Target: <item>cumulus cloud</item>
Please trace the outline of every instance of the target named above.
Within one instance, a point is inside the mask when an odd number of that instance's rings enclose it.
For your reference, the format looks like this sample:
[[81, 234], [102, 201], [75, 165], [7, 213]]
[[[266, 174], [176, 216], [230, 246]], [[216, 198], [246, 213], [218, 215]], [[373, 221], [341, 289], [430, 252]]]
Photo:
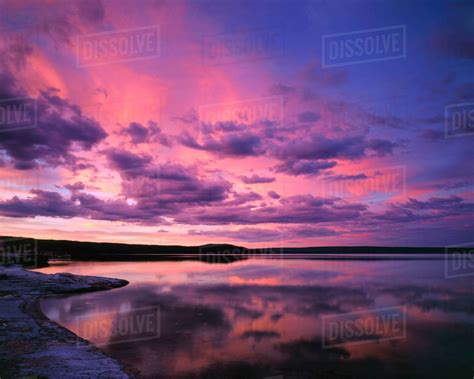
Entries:
[[[40, 96], [36, 99], [37, 115], [37, 121], [35, 127], [22, 130], [3, 131], [0, 141], [0, 150], [4, 151], [6, 157], [16, 169], [26, 170], [45, 165], [54, 167], [63, 165], [72, 166], [77, 162], [76, 151], [91, 149], [106, 138], [107, 134], [98, 122], [84, 114], [79, 107], [60, 97], [57, 90], [40, 91]], [[26, 97], [10, 74], [3, 71], [0, 75], [0, 99], [8, 99]]]
[[[285, 173], [291, 175], [317, 175], [323, 170], [331, 168], [336, 165], [335, 159], [352, 161], [373, 156], [382, 157], [393, 154], [396, 148], [402, 145], [398, 142], [393, 142], [387, 139], [377, 138], [370, 138], [365, 134], [333, 136], [329, 137], [324, 135], [320, 132], [288, 126], [284, 128], [274, 127], [268, 128], [261, 125], [245, 125], [232, 122], [197, 125], [196, 130], [192, 133], [188, 131], [178, 138], [180, 143], [189, 148], [203, 151], [222, 157], [259, 157], [264, 156], [280, 161], [274, 168], [276, 172]], [[305, 121], [318, 120], [320, 116], [313, 112], [299, 114]]]
[[162, 132], [155, 122], [149, 121], [147, 127], [139, 123], [135, 122], [130, 123], [127, 127], [122, 128], [119, 134], [129, 137], [131, 142], [136, 145], [146, 143], [152, 143], [157, 142], [164, 146], [168, 146], [168, 147], [172, 145], [172, 138]]

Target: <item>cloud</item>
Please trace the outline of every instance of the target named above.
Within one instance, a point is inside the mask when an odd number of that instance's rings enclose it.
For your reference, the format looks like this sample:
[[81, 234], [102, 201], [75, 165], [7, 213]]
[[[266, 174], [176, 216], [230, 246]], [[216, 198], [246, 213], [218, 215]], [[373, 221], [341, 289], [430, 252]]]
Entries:
[[275, 181], [275, 178], [271, 177], [265, 177], [255, 174], [249, 177], [247, 176], [241, 176], [240, 178], [244, 184], [255, 184], [270, 183]]
[[198, 174], [194, 168], [168, 162], [156, 164], [149, 155], [140, 155], [117, 149], [110, 149], [107, 154], [111, 167], [119, 172], [122, 178], [122, 191], [128, 197], [140, 199], [140, 203], [146, 204], [153, 209], [161, 207], [169, 211], [176, 211], [176, 208], [183, 204], [204, 204], [223, 201], [228, 197], [232, 184], [223, 180], [213, 181], [207, 181], [199, 178]]
[[443, 210], [441, 209], [450, 210], [463, 209], [467, 205], [470, 209], [474, 204], [465, 204], [463, 199], [458, 196], [452, 196], [445, 198], [433, 197], [425, 201], [421, 201], [411, 198], [407, 202], [402, 205], [406, 208], [418, 210]]
[[452, 216], [470, 215], [474, 210], [474, 203], [468, 202], [464, 199], [458, 196], [444, 197], [446, 198], [433, 197], [425, 201], [423, 201], [411, 198], [406, 202], [391, 205], [389, 209], [381, 213], [374, 216], [375, 219], [398, 223], [403, 223], [417, 221], [440, 219], [446, 218]]
[[369, 178], [366, 174], [360, 173], [362, 174], [344, 175], [331, 175], [326, 177], [325, 180], [334, 181], [351, 181], [364, 180]]
[[73, 184], [68, 184], [64, 185], [64, 189], [65, 188], [71, 191], [71, 192], [75, 192], [80, 191], [85, 189], [85, 187], [84, 183], [80, 182], [76, 182]]
[[111, 167], [117, 170], [122, 172], [133, 173], [137, 172], [139, 174], [143, 173], [147, 165], [149, 165], [152, 161], [152, 157], [148, 155], [138, 155], [125, 150], [115, 149], [110, 149], [106, 151], [106, 156], [111, 165]]
[[58, 193], [39, 190], [32, 190], [34, 197], [26, 199], [21, 199], [16, 196], [9, 200], [0, 202], [0, 215], [8, 217], [29, 217], [44, 216], [69, 218], [77, 216], [80, 212], [80, 208], [73, 202], [64, 198]]
[[269, 197], [273, 198], [274, 199], [279, 199], [282, 197], [279, 194], [272, 190], [273, 191], [270, 191], [267, 193]]
[[142, 125], [138, 123], [134, 122], [131, 122], [128, 127], [122, 129], [122, 130], [121, 134], [126, 135], [130, 137], [133, 144], [137, 144], [146, 142], [148, 135], [148, 129]]
[[250, 227], [246, 227], [235, 230], [226, 230], [226, 229], [207, 231], [202, 231], [192, 230], [187, 233], [193, 235], [212, 237], [225, 238], [237, 241], [252, 242], [270, 242], [278, 245], [278, 241], [289, 240], [298, 240], [303, 238], [327, 237], [340, 235], [341, 233], [329, 228], [321, 227], [314, 227], [310, 225], [306, 226], [287, 227], [283, 230], [275, 229], [269, 229]]
[[136, 145], [144, 143], [152, 143], [156, 141], [162, 145], [169, 147], [172, 145], [171, 137], [166, 135], [162, 133], [160, 129], [155, 122], [148, 122], [148, 127], [143, 126], [142, 124], [135, 122], [130, 123], [127, 127], [123, 128], [119, 133], [120, 135], [124, 135], [129, 137], [132, 143]]
[[300, 175], [305, 175], [310, 176], [317, 175], [321, 173], [321, 171], [335, 167], [338, 164], [334, 161], [318, 161], [300, 160], [298, 161], [287, 161], [275, 167], [275, 171], [280, 173], [284, 173], [295, 176]]
[[308, 160], [331, 159], [345, 159], [352, 160], [359, 159], [366, 156], [371, 152], [379, 156], [391, 155], [398, 144], [382, 139], [368, 139], [363, 136], [353, 136], [337, 138], [329, 138], [323, 135], [314, 134], [308, 137], [289, 141], [275, 150], [276, 157], [286, 160], [297, 160], [304, 159]]
[[253, 339], [257, 342], [259, 342], [264, 339], [279, 338], [281, 334], [275, 331], [265, 330], [248, 330], [241, 334], [240, 338], [243, 339]]
[[[40, 166], [50, 166], [55, 167], [63, 165], [72, 167], [76, 162], [76, 152], [82, 150], [90, 150], [106, 138], [107, 134], [97, 121], [84, 115], [79, 107], [60, 97], [56, 90], [50, 89], [46, 91], [41, 91], [39, 97], [35, 99], [37, 106], [37, 125], [31, 129], [1, 132], [0, 147], [16, 169], [23, 170], [31, 169]], [[0, 94], [0, 99], [8, 99], [25, 97], [24, 93], [16, 87], [16, 82], [11, 76], [4, 72], [0, 76], [1, 89]]]
[[178, 214], [175, 218], [175, 222], [194, 224], [252, 224], [277, 223], [285, 224], [292, 223], [303, 223], [314, 224], [326, 222], [346, 221], [359, 218], [367, 209], [366, 205], [354, 203], [348, 203], [336, 198], [328, 199], [314, 197], [311, 195], [301, 195], [280, 199], [278, 205], [258, 207], [248, 205], [239, 207], [225, 206], [209, 208], [204, 211], [197, 209], [190, 209], [184, 214]]
[[203, 142], [199, 142], [196, 138], [186, 133], [181, 137], [179, 139], [182, 144], [190, 148], [206, 151], [216, 154], [226, 156], [257, 156], [263, 153], [261, 138], [257, 135], [249, 132], [238, 132], [225, 133], [219, 137], [215, 137], [210, 134], [206, 135]]
[[[220, 157], [266, 157], [278, 160], [282, 163], [274, 167], [274, 171], [291, 175], [317, 175], [322, 170], [334, 167], [337, 163], [331, 159], [348, 160], [356, 160], [373, 156], [382, 157], [393, 154], [395, 150], [402, 143], [380, 138], [369, 138], [366, 130], [364, 134], [350, 135], [345, 134], [328, 137], [312, 129], [298, 126], [291, 126], [279, 127], [274, 125], [270, 126], [253, 124], [249, 125], [239, 124], [232, 122], [218, 122], [214, 124], [203, 123], [196, 125], [196, 130], [186, 132], [178, 138], [179, 142], [188, 148], [206, 151]], [[301, 119], [310, 121], [319, 119], [319, 114], [312, 112], [300, 113]]]

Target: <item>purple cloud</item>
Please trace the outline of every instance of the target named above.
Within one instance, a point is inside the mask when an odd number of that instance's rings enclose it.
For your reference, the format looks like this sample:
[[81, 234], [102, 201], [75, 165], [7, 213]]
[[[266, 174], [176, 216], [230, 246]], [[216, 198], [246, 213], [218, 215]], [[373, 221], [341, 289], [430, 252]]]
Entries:
[[282, 197], [279, 194], [272, 190], [267, 193], [269, 197], [273, 198], [274, 199], [279, 199]]
[[219, 138], [214, 137], [210, 134], [207, 135], [202, 143], [201, 143], [194, 137], [189, 134], [185, 134], [179, 138], [180, 142], [184, 145], [190, 148], [206, 151], [220, 155], [229, 156], [257, 156], [263, 153], [261, 138], [258, 135], [247, 132], [233, 132], [231, 133], [227, 133]]
[[329, 228], [316, 228], [311, 226], [295, 227], [286, 228], [283, 230], [268, 229], [249, 227], [240, 228], [236, 230], [216, 230], [203, 232], [201, 231], [191, 230], [187, 233], [195, 236], [199, 236], [203, 235], [220, 238], [225, 238], [237, 241], [253, 242], [273, 242], [275, 247], [277, 247], [276, 252], [278, 252], [278, 247], [279, 241], [286, 240], [292, 240], [311, 237], [328, 237], [341, 234]]
[[433, 197], [425, 201], [410, 198], [407, 202], [392, 205], [388, 210], [374, 216], [376, 219], [393, 222], [403, 223], [417, 221], [440, 219], [455, 216], [471, 215], [474, 210], [474, 203], [470, 202], [466, 202], [466, 200], [458, 196], [451, 196], [445, 198]]
[[179, 222], [193, 224], [247, 224], [280, 223], [284, 224], [291, 223], [307, 223], [309, 224], [333, 221], [345, 221], [358, 218], [367, 210], [366, 206], [362, 204], [355, 204], [347, 203], [339, 199], [326, 199], [314, 197], [311, 195], [302, 195], [281, 199], [280, 204], [275, 206], [255, 207], [250, 206], [236, 207], [213, 207], [204, 212], [197, 210], [190, 210], [184, 215], [176, 215], [176, 221]]
[[124, 135], [129, 137], [132, 143], [136, 145], [144, 143], [151, 143], [156, 141], [164, 146], [170, 147], [172, 144], [170, 137], [162, 133], [160, 129], [155, 122], [148, 122], [148, 127], [143, 126], [142, 124], [135, 122], [130, 123], [128, 127], [123, 128], [119, 133], [120, 135]]
[[271, 177], [265, 177], [255, 174], [249, 177], [245, 176], [241, 176], [240, 178], [244, 184], [255, 184], [270, 183], [275, 181], [275, 178]]
[[372, 152], [379, 156], [392, 154], [397, 144], [387, 140], [377, 139], [369, 140], [362, 136], [335, 138], [328, 138], [322, 135], [312, 135], [312, 136], [300, 139], [294, 139], [288, 142], [276, 150], [276, 154], [279, 158], [287, 160], [292, 159], [298, 160], [303, 159], [311, 160], [326, 159], [345, 159], [352, 160], [364, 157], [368, 152]]
[[367, 175], [362, 173], [363, 174], [345, 175], [331, 175], [325, 178], [325, 180], [334, 181], [349, 181], [364, 180], [369, 178]]
[[[75, 149], [89, 150], [107, 137], [107, 132], [94, 120], [84, 115], [79, 107], [59, 97], [56, 90], [51, 89], [47, 91], [41, 91], [37, 103], [37, 126], [29, 129], [14, 131], [6, 131], [1, 133], [0, 148], [5, 153], [7, 158], [16, 169], [23, 170], [31, 169], [42, 165], [55, 167], [61, 165], [72, 166], [76, 162]], [[0, 99], [10, 99], [26, 96], [16, 87], [16, 83], [13, 78], [4, 72], [0, 74]]]
[[305, 175], [310, 176], [317, 175], [321, 173], [321, 171], [329, 169], [334, 167], [338, 164], [334, 161], [318, 161], [300, 160], [298, 161], [287, 161], [275, 167], [275, 171], [278, 172], [296, 176], [299, 175]]

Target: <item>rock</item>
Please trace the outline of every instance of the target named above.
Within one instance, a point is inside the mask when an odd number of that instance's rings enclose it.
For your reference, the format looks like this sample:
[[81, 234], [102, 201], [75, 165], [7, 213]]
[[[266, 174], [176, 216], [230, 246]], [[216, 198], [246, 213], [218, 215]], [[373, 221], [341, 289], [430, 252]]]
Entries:
[[38, 377], [59, 378], [130, 378], [134, 375], [115, 360], [111, 358], [88, 342], [82, 339], [48, 319], [40, 310], [39, 301], [42, 296], [57, 294], [97, 291], [121, 287], [128, 284], [126, 280], [64, 274], [47, 275], [29, 271], [17, 266], [0, 267], [0, 378]]

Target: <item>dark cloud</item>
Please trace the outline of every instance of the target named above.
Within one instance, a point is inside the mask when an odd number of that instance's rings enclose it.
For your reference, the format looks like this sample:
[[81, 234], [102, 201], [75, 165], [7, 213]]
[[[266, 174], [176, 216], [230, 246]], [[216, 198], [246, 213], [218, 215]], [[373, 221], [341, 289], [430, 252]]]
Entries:
[[[41, 91], [39, 97], [35, 99], [37, 111], [36, 126], [25, 130], [9, 131], [2, 132], [2, 137], [0, 141], [0, 150], [4, 151], [7, 157], [15, 168], [21, 170], [31, 169], [43, 165], [55, 167], [62, 165], [72, 166], [76, 161], [75, 151], [89, 150], [106, 138], [107, 134], [98, 122], [82, 113], [79, 107], [60, 97], [55, 90], [51, 89], [47, 91]], [[8, 73], [4, 72], [0, 75], [1, 88], [0, 93], [0, 99], [9, 99], [23, 97], [25, 96], [16, 85], [15, 81]]]
[[364, 180], [369, 178], [366, 174], [361, 173], [361, 174], [346, 175], [340, 174], [342, 175], [331, 175], [325, 178], [325, 180], [336, 181], [351, 181]]
[[232, 133], [225, 134], [218, 139], [216, 139], [210, 135], [206, 137], [204, 142], [201, 143], [188, 133], [179, 138], [182, 144], [190, 148], [206, 151], [225, 156], [257, 156], [263, 153], [261, 138], [258, 135], [247, 132], [234, 132]]
[[77, 182], [73, 184], [68, 184], [64, 185], [64, 187], [72, 192], [80, 191], [85, 189], [85, 185], [81, 182]]
[[271, 177], [265, 177], [255, 174], [251, 176], [241, 176], [240, 178], [244, 184], [255, 184], [270, 183], [275, 181], [275, 178]]
[[210, 237], [226, 238], [238, 241], [253, 242], [273, 242], [283, 240], [297, 240], [302, 238], [325, 237], [340, 235], [341, 233], [335, 231], [329, 228], [308, 226], [299, 226], [295, 227], [286, 227], [285, 230], [255, 228], [247, 227], [236, 230], [216, 230], [203, 232], [192, 230], [188, 233], [191, 235], [202, 235]]
[[274, 199], [279, 199], [282, 197], [279, 194], [274, 191], [270, 191], [266, 194], [268, 194], [268, 196]]
[[189, 209], [185, 215], [180, 214], [176, 216], [176, 221], [182, 223], [197, 224], [201, 223], [206, 224], [247, 224], [280, 223], [284, 224], [291, 223], [307, 223], [312, 224], [333, 221], [344, 221], [356, 219], [362, 215], [367, 209], [365, 205], [347, 203], [339, 199], [326, 199], [314, 197], [311, 195], [301, 195], [280, 199], [279, 204], [274, 206], [256, 207], [245, 206], [241, 207], [215, 207], [207, 209], [206, 212]]
[[464, 199], [458, 196], [444, 197], [446, 198], [433, 197], [425, 201], [410, 198], [407, 202], [391, 205], [389, 209], [380, 214], [374, 215], [375, 219], [398, 223], [439, 219], [446, 218], [451, 216], [470, 215], [474, 210], [474, 203], [468, 202]]
[[[185, 211], [186, 207], [197, 207], [209, 205], [213, 203], [223, 203], [228, 198], [231, 187], [230, 183], [220, 180], [206, 180], [200, 177], [194, 169], [171, 163], [155, 164], [150, 156], [144, 155], [137, 155], [124, 150], [110, 149], [106, 153], [110, 167], [119, 173], [121, 180], [121, 192], [118, 198], [111, 200], [103, 200], [93, 195], [82, 192], [83, 188], [79, 182], [65, 187], [71, 190], [71, 195], [68, 199], [58, 193], [36, 190], [32, 191], [33, 197], [22, 199], [17, 197], [0, 202], [0, 214], [13, 217], [31, 217], [47, 215], [53, 217], [81, 217], [95, 219], [133, 222], [147, 224], [157, 224], [162, 222], [161, 215], [174, 215]], [[227, 203], [237, 206], [252, 200], [261, 199], [260, 195], [253, 193], [247, 194], [234, 194], [234, 202]]]
[[474, 204], [465, 204], [463, 199], [458, 196], [451, 196], [446, 198], [433, 197], [425, 201], [421, 201], [414, 199], [410, 198], [408, 202], [407, 202], [402, 205], [406, 208], [417, 210], [421, 210], [434, 209], [439, 210], [443, 209], [448, 210], [462, 209], [466, 206], [470, 207]]
[[[219, 122], [213, 125], [203, 123], [196, 125], [196, 131], [188, 131], [178, 138], [179, 142], [189, 148], [205, 151], [222, 157], [255, 157], [264, 156], [279, 160], [280, 164], [274, 167], [274, 171], [294, 175], [317, 175], [323, 170], [334, 167], [337, 163], [331, 159], [348, 160], [356, 160], [373, 156], [382, 157], [393, 154], [396, 148], [403, 145], [399, 142], [393, 142], [387, 139], [377, 138], [368, 138], [366, 130], [363, 134], [352, 135], [345, 133], [339, 136], [327, 137], [309, 127], [288, 126], [282, 127], [259, 125], [245, 125], [232, 122]], [[304, 120], [317, 120], [319, 115], [313, 112], [299, 114]]]
[[277, 157], [287, 160], [293, 159], [298, 160], [304, 159], [308, 160], [331, 159], [345, 159], [352, 160], [361, 158], [371, 153], [381, 156], [390, 155], [398, 145], [396, 143], [381, 139], [368, 139], [363, 136], [355, 136], [336, 138], [328, 138], [322, 135], [312, 135], [305, 138], [290, 140], [275, 151]]
[[229, 201], [226, 201], [224, 204], [228, 206], [232, 206], [244, 204], [250, 202], [256, 201], [262, 199], [262, 196], [252, 191], [253, 192], [243, 193], [239, 193], [233, 192], [233, 199]]
[[168, 163], [157, 164], [153, 162], [151, 157], [147, 155], [137, 155], [124, 150], [112, 149], [106, 152], [111, 166], [119, 172], [122, 179], [122, 192], [129, 198], [140, 199], [139, 204], [150, 209], [156, 209], [160, 212], [177, 212], [183, 204], [193, 205], [201, 205], [216, 202], [221, 202], [227, 199], [231, 186], [228, 182], [221, 180], [214, 180], [208, 181], [201, 179], [195, 169], [177, 164]]
[[106, 152], [106, 156], [111, 165], [112, 168], [122, 172], [142, 174], [145, 170], [146, 166], [152, 162], [152, 157], [148, 155], [138, 155], [125, 150], [115, 149], [110, 149]]
[[172, 142], [170, 137], [164, 134], [155, 122], [150, 121], [147, 128], [140, 123], [134, 122], [130, 123], [127, 127], [123, 128], [118, 134], [128, 136], [133, 144], [150, 143], [157, 142], [165, 146], [171, 146]]
[[132, 143], [137, 144], [146, 142], [148, 135], [148, 129], [142, 125], [138, 123], [134, 122], [131, 122], [128, 127], [124, 128], [123, 129], [121, 134], [128, 135], [131, 139]]
[[279, 338], [281, 334], [275, 331], [267, 330], [248, 330], [241, 334], [240, 338], [243, 339], [252, 339], [256, 341], [256, 342], [260, 342], [261, 340], [266, 339]]
[[319, 161], [299, 160], [294, 161], [287, 161], [275, 167], [275, 171], [280, 173], [284, 173], [295, 176], [300, 175], [305, 175], [310, 176], [317, 175], [321, 173], [321, 171], [329, 169], [334, 167], [338, 164], [334, 161]]
[[36, 196], [25, 199], [21, 199], [16, 196], [9, 200], [0, 202], [0, 215], [8, 217], [29, 217], [44, 216], [69, 218], [77, 216], [80, 212], [80, 208], [73, 202], [67, 199], [65, 199], [58, 193], [39, 190], [32, 190], [32, 194]]

